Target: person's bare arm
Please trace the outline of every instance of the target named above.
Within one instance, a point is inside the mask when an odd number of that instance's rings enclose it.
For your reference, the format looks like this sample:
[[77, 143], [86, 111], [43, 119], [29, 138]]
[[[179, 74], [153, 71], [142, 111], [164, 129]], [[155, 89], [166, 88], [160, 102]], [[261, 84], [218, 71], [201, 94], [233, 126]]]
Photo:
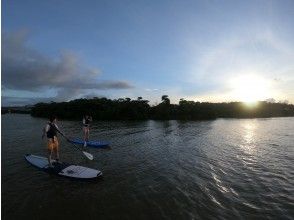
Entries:
[[42, 140], [44, 138], [46, 133], [49, 131], [50, 127], [48, 124], [43, 128]]

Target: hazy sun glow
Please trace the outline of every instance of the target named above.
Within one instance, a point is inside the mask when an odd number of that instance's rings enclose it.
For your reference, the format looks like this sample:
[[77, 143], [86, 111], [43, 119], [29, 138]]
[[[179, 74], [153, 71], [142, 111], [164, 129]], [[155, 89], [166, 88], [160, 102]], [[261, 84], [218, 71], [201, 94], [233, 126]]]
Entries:
[[252, 105], [256, 104], [257, 101], [264, 100], [269, 97], [270, 97], [271, 94], [268, 81], [258, 76], [254, 75], [244, 75], [231, 80], [231, 88], [233, 89], [232, 94], [232, 98], [238, 101], [240, 101], [248, 103], [248, 105]]

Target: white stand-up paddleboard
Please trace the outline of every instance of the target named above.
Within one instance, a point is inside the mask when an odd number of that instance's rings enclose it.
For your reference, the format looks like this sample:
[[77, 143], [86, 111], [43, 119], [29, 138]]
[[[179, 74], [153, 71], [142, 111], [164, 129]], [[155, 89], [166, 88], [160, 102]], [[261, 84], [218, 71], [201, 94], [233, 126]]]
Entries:
[[93, 169], [81, 166], [73, 165], [62, 162], [63, 163], [58, 163], [54, 160], [52, 160], [52, 163], [53, 167], [49, 167], [48, 160], [47, 158], [30, 154], [26, 154], [28, 155], [25, 155], [25, 159], [32, 165], [48, 173], [52, 173], [58, 175], [71, 178], [80, 179], [93, 179], [102, 176], [102, 172], [98, 170]]

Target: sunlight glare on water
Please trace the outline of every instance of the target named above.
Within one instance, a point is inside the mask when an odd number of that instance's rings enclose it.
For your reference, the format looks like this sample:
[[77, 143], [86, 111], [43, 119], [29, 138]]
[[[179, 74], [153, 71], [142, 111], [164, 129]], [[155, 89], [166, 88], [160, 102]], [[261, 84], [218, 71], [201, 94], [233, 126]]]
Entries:
[[[103, 140], [111, 142], [110, 148], [103, 149], [86, 148], [94, 157], [93, 161], [88, 160], [68, 143], [60, 137], [60, 154], [63, 161], [101, 170], [104, 176], [103, 180], [92, 182], [81, 182], [50, 175], [40, 171], [29, 165], [24, 159], [24, 154], [46, 155], [45, 142], [41, 140], [41, 131], [47, 120], [24, 115], [2, 115], [2, 157], [2, 219], [69, 219], [73, 217], [81, 219], [293, 219], [294, 201], [294, 143], [294, 118], [248, 119], [221, 119], [210, 121], [94, 121], [90, 136], [91, 140]], [[81, 121], [58, 121], [59, 127], [66, 134], [72, 137], [82, 137]]]

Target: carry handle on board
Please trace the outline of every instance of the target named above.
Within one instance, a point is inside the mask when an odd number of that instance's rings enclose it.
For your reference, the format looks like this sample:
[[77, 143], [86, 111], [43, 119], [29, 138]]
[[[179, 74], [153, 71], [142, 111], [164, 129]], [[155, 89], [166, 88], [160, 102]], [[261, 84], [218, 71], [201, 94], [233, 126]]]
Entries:
[[68, 138], [60, 131], [58, 131], [60, 130], [56, 128], [57, 131], [69, 142], [77, 149], [81, 151], [82, 151], [82, 152], [89, 160], [93, 160], [94, 159], [93, 155], [87, 152], [82, 150], [82, 149], [78, 147], [74, 144], [70, 142], [69, 138]]

